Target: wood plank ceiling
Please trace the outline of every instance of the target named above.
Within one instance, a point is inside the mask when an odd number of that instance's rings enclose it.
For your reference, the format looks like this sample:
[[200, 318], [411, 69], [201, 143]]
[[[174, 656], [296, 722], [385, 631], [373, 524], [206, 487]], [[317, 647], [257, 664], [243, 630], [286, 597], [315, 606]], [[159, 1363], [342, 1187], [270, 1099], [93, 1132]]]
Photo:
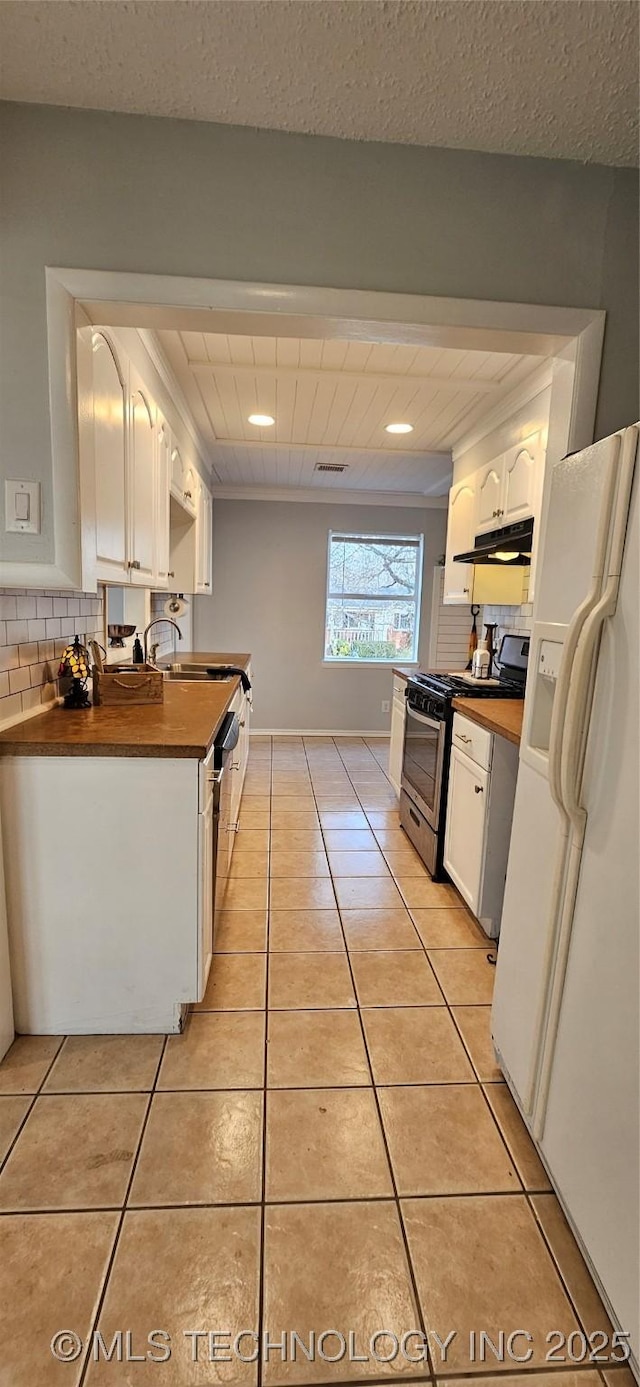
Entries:
[[[237, 336], [161, 330], [157, 335], [162, 351], [183, 392], [210, 454], [213, 484], [229, 487], [329, 487], [336, 490], [390, 491], [437, 496], [447, 492], [451, 475], [451, 449], [478, 421], [540, 364], [540, 357], [351, 341]], [[387, 423], [411, 422], [414, 431], [403, 436], [386, 433]], [[252, 413], [270, 414], [276, 422], [266, 429], [248, 422]], [[345, 464], [344, 472], [317, 472], [317, 466]]]

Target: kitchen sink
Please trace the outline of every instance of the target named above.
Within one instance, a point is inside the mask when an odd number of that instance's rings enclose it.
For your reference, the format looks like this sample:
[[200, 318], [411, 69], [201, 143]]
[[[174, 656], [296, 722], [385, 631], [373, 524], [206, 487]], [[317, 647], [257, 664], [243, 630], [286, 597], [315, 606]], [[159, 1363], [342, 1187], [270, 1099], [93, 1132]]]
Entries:
[[[207, 667], [190, 663], [172, 663], [169, 668], [164, 668], [162, 672], [164, 679], [185, 681], [208, 682], [229, 682], [234, 676], [223, 672], [220, 666], [220, 672], [216, 671], [216, 666]], [[208, 674], [208, 668], [217, 672]]]

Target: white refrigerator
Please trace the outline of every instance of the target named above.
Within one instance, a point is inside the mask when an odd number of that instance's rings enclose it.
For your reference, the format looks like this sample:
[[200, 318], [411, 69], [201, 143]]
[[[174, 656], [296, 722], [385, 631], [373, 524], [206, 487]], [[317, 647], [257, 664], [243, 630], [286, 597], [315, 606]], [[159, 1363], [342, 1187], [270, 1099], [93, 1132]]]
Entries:
[[633, 426], [553, 465], [547, 481], [516, 797], [497, 964], [491, 1031], [500, 1064], [618, 1329], [628, 1331], [636, 1374], [640, 1357], [640, 1208], [639, 705], [639, 507], [638, 426]]

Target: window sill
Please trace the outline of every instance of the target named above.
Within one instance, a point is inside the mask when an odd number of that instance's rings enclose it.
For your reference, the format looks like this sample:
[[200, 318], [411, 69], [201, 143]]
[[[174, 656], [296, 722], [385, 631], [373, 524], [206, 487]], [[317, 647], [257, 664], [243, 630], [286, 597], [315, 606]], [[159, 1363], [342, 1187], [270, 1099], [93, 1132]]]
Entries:
[[376, 661], [337, 659], [322, 658], [321, 665], [328, 668], [363, 669], [367, 668], [384, 669], [392, 670], [399, 665], [405, 668], [420, 669], [420, 661], [409, 661], [399, 658], [392, 661]]

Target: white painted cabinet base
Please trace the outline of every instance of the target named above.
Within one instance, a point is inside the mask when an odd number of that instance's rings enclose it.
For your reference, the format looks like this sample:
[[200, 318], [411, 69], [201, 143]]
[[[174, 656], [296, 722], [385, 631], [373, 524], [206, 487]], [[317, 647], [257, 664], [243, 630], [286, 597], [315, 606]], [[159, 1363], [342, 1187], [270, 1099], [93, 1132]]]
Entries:
[[[202, 1000], [210, 961], [213, 890], [211, 790], [207, 780], [207, 764], [192, 758], [70, 756], [62, 757], [8, 757], [0, 760], [0, 819], [4, 827], [4, 857], [16, 1031], [26, 1034], [174, 1032], [180, 1029], [184, 1005]], [[247, 760], [250, 706], [240, 688], [229, 707], [242, 720], [241, 737], [228, 770], [233, 818], [238, 818]], [[227, 872], [236, 838], [233, 831], [221, 847]]]
[[489, 937], [498, 937], [500, 928], [518, 765], [518, 748], [503, 737], [491, 734], [456, 712], [453, 727], [453, 742], [449, 776], [447, 814], [444, 853], [444, 866], [463, 897]]
[[182, 1007], [198, 998], [199, 762], [193, 759], [74, 757], [15, 757], [0, 762], [0, 801], [4, 826], [4, 849], [16, 1030], [29, 1034], [167, 1032], [179, 1030]]

